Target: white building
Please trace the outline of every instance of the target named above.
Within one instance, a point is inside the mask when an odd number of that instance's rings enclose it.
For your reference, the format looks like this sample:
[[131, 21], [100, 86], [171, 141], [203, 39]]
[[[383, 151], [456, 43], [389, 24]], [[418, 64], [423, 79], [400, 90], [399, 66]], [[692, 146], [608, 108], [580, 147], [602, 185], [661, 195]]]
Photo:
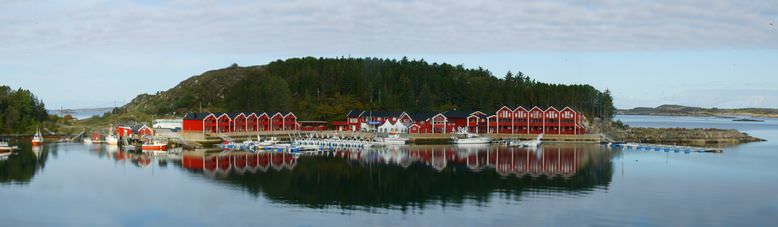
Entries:
[[389, 119], [382, 124], [377, 127], [377, 131], [379, 132], [386, 133], [392, 132], [397, 133], [407, 133], [408, 131], [408, 127], [404, 124], [399, 121], [395, 121], [393, 124]]
[[152, 123], [152, 127], [156, 129], [162, 128], [165, 129], [181, 129], [182, 127], [183, 119], [154, 119]]

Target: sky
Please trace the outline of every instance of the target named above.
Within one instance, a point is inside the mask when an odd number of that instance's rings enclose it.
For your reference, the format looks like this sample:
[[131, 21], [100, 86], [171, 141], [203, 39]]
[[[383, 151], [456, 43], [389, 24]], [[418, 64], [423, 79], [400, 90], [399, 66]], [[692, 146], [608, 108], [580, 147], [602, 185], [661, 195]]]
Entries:
[[590, 84], [601, 90], [610, 89], [617, 108], [674, 104], [719, 108], [758, 107], [778, 108], [778, 1], [728, 1], [724, 0], [690, 1], [556, 1], [476, 0], [462, 1], [440, 0], [423, 1], [405, 0], [317, 1], [311, 0], [263, 1], [212, 1], [208, 0], [158, 1], [146, 0], [124, 1], [85, 0], [77, 1], [44, 1], [0, 0], [0, 84], [32, 90], [50, 109], [103, 107], [122, 105], [141, 93], [153, 93], [169, 89], [188, 77], [235, 63], [242, 65], [261, 65], [277, 59], [308, 56], [323, 57], [359, 57], [408, 58], [486, 68], [501, 78], [509, 71], [520, 71], [539, 81], [569, 84]]

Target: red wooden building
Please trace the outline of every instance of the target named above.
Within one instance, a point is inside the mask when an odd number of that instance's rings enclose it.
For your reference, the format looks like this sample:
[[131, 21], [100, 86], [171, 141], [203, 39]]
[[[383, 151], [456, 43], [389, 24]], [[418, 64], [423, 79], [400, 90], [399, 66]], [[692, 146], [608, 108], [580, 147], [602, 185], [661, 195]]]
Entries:
[[343, 131], [360, 131], [364, 128], [369, 127], [376, 127], [383, 124], [387, 121], [394, 124], [395, 122], [399, 121], [405, 125], [410, 125], [414, 123], [409, 114], [405, 112], [374, 111], [373, 111], [351, 110], [346, 116], [346, 121], [340, 121], [332, 122], [332, 124], [336, 130]]
[[559, 110], [552, 106], [545, 109], [536, 106], [529, 109], [521, 106], [514, 108], [504, 106], [496, 111], [495, 115], [487, 117], [488, 130], [490, 133], [521, 134], [585, 134], [586, 130], [583, 123], [585, 119], [581, 114], [568, 107]]
[[215, 113], [187, 113], [183, 120], [183, 132], [219, 133], [248, 132], [283, 130], [298, 130], [300, 127], [295, 114], [291, 112], [236, 112], [226, 113], [219, 112]]

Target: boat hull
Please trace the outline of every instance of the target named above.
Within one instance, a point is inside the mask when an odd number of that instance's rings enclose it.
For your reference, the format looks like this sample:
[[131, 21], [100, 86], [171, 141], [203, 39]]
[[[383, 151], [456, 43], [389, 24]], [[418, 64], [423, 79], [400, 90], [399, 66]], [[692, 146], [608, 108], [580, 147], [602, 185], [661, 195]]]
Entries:
[[491, 142], [491, 140], [489, 139], [482, 139], [478, 138], [480, 139], [459, 139], [453, 140], [453, 143], [456, 144], [487, 144]]
[[142, 145], [142, 150], [150, 150], [165, 151], [167, 150], [167, 146], [166, 144], [163, 144], [159, 145]]

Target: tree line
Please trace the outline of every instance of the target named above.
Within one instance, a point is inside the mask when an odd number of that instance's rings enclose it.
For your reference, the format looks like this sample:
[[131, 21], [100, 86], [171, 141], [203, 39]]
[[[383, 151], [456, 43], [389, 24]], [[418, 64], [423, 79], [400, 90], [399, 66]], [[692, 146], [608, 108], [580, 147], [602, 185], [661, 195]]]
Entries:
[[493, 112], [503, 105], [511, 105], [571, 107], [582, 112], [588, 117], [611, 119], [615, 109], [608, 91], [600, 91], [589, 85], [566, 85], [537, 82], [521, 72], [509, 72], [500, 79], [484, 68], [466, 68], [461, 65], [430, 63], [423, 60], [364, 58], [322, 58], [306, 57], [278, 60], [262, 66], [239, 67], [235, 65], [222, 69], [214, 70], [189, 78], [170, 90], [152, 95], [140, 95], [125, 107], [114, 110], [114, 114], [134, 113], [157, 114], [167, 114], [194, 111], [293, 111], [303, 120], [343, 120], [350, 109], [361, 109], [383, 111], [434, 112], [452, 110]]
[[28, 133], [34, 131], [40, 124], [48, 119], [48, 114], [44, 106], [43, 102], [28, 90], [22, 89], [14, 90], [7, 86], [0, 86], [0, 134], [19, 133]]
[[469, 69], [459, 65], [428, 63], [423, 60], [363, 58], [318, 58], [308, 57], [275, 61], [244, 77], [235, 88], [227, 91], [223, 108], [230, 110], [290, 110], [307, 119], [319, 119], [323, 120], [342, 119], [349, 109], [422, 112], [427, 111], [466, 110], [479, 110], [492, 112], [503, 105], [552, 106], [569, 106], [591, 117], [611, 119], [615, 109], [608, 91], [602, 92], [589, 85], [570, 85], [543, 83], [534, 80], [520, 72], [515, 73], [509, 72], [502, 78], [495, 77], [491, 72], [483, 68]]

